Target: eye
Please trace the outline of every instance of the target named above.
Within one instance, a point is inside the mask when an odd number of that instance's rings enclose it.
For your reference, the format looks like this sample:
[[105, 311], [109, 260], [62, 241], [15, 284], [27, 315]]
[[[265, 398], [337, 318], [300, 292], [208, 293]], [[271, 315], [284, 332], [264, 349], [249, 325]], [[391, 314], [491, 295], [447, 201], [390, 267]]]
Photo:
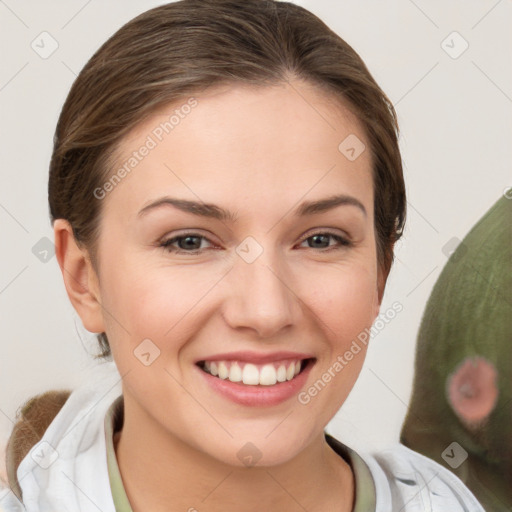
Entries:
[[[305, 242], [312, 241], [312, 244], [308, 243], [309, 248], [325, 249], [329, 250], [352, 246], [352, 242], [346, 238], [338, 234], [326, 231], [328, 232], [318, 232], [308, 236], [304, 238], [301, 244]], [[333, 239], [338, 242], [338, 246], [333, 246], [329, 244], [329, 239]]]
[[[207, 238], [196, 233], [190, 232], [162, 241], [159, 245], [168, 252], [173, 253], [199, 254], [204, 248], [200, 246], [202, 240], [210, 242]], [[352, 242], [346, 238], [338, 234], [324, 231], [312, 234], [302, 240], [301, 245], [305, 242], [312, 241], [312, 243], [308, 243], [310, 249], [327, 249], [328, 251], [351, 246]], [[334, 240], [338, 243], [331, 246], [330, 239]]]
[[[162, 241], [159, 245], [167, 251], [170, 252], [181, 253], [196, 254], [202, 251], [201, 244], [201, 240], [209, 240], [203, 236], [196, 233], [186, 233], [179, 236], [174, 237], [167, 240]], [[174, 247], [172, 246], [177, 243], [179, 247]]]

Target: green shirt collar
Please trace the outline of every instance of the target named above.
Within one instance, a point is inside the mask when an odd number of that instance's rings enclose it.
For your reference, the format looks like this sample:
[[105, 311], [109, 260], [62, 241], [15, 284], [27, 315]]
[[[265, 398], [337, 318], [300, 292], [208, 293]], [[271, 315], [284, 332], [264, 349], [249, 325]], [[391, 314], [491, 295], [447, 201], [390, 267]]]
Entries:
[[105, 428], [107, 459], [108, 472], [111, 490], [116, 512], [133, 512], [125, 491], [118, 465], [115, 452], [113, 437], [115, 432], [121, 430], [124, 417], [124, 408], [123, 395], [120, 395], [111, 405], [106, 413], [104, 422]]
[[336, 453], [342, 457], [351, 467], [354, 475], [355, 485], [355, 498], [354, 507], [352, 512], [372, 512], [376, 511], [376, 491], [374, 481], [369, 468], [362, 458], [352, 449], [345, 445], [324, 431], [326, 441]]
[[[133, 512], [126, 494], [117, 462], [114, 446], [113, 437], [115, 433], [122, 429], [124, 414], [124, 405], [123, 398], [121, 394], [111, 405], [106, 413], [104, 422], [105, 428], [108, 472], [111, 490], [116, 512]], [[325, 438], [330, 447], [350, 465], [354, 473], [355, 485], [355, 500], [353, 512], [370, 512], [376, 510], [376, 494], [374, 482], [370, 471], [363, 459], [353, 450], [340, 442], [329, 434], [325, 432]]]

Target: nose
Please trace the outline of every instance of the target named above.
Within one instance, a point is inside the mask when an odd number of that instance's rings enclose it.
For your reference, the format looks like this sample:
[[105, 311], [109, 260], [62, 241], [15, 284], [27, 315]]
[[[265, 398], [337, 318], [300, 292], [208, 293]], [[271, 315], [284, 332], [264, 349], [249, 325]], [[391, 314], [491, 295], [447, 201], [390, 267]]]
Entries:
[[301, 311], [301, 305], [293, 284], [290, 272], [286, 272], [286, 268], [283, 262], [279, 262], [274, 251], [266, 249], [255, 261], [249, 263], [241, 257], [236, 256], [234, 265], [225, 281], [225, 298], [223, 308], [223, 315], [225, 320], [231, 328], [239, 330], [246, 328], [255, 331], [257, 336], [261, 338], [275, 337], [280, 331], [290, 327], [296, 323]]

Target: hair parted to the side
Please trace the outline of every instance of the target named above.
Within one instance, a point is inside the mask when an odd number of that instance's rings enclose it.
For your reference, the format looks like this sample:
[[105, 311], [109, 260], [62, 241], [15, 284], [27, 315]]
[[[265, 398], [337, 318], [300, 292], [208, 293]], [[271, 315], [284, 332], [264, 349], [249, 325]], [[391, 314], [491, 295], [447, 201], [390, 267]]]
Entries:
[[[49, 176], [49, 205], [51, 221], [61, 217], [71, 224], [77, 245], [86, 248], [98, 276], [97, 252], [102, 202], [93, 192], [109, 179], [115, 165], [112, 156], [125, 135], [159, 108], [218, 85], [235, 84], [274, 85], [296, 78], [317, 86], [348, 106], [364, 127], [372, 155], [377, 259], [382, 274], [387, 277], [393, 261], [393, 245], [402, 235], [406, 212], [406, 200], [401, 157], [398, 142], [399, 128], [394, 107], [378, 85], [357, 53], [322, 21], [306, 9], [289, 2], [270, 0], [181, 0], [148, 10], [127, 23], [99, 48], [82, 70], [71, 87], [57, 124]], [[98, 335], [102, 358], [110, 356], [110, 348], [105, 332]]]

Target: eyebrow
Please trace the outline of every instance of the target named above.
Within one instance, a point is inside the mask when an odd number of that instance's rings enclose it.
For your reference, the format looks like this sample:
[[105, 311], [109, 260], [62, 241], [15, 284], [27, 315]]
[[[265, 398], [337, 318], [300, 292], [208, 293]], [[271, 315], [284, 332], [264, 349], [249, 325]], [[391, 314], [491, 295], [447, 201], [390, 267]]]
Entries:
[[[142, 208], [138, 213], [138, 217], [143, 217], [150, 211], [161, 207], [170, 205], [182, 211], [203, 217], [212, 218], [222, 221], [235, 222], [239, 219], [235, 214], [216, 205], [211, 203], [205, 203], [165, 196], [151, 202]], [[342, 194], [328, 197], [323, 199], [312, 201], [306, 201], [300, 204], [294, 211], [294, 215], [300, 217], [317, 214], [328, 211], [339, 206], [355, 206], [367, 217], [367, 212], [364, 206], [359, 200], [352, 196]]]

